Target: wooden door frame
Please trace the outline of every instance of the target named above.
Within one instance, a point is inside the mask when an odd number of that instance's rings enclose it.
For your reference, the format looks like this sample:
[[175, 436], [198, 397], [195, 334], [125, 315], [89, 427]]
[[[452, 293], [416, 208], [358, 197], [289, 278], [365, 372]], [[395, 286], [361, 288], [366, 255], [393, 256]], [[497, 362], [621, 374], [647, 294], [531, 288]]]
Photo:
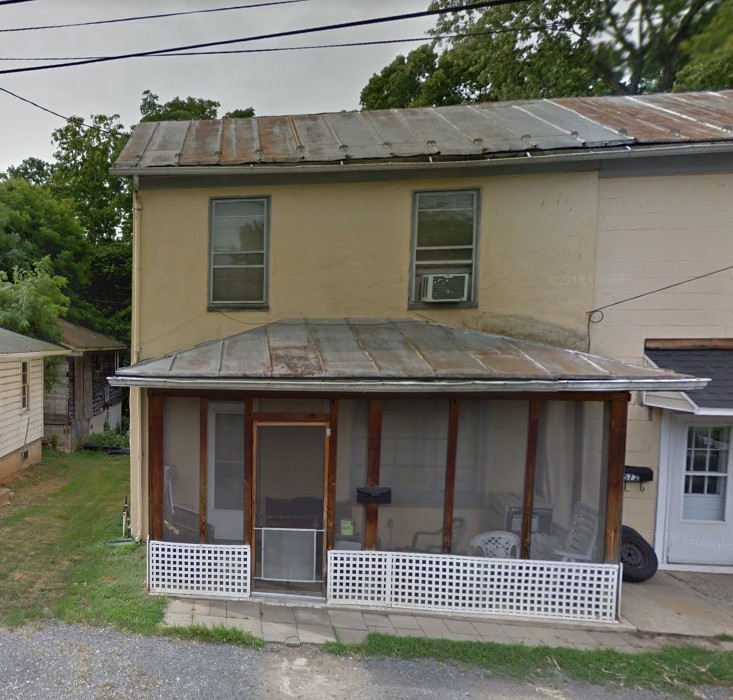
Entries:
[[[335, 504], [331, 502], [335, 492], [335, 463], [332, 464], [332, 459], [335, 455], [335, 443], [331, 417], [324, 415], [305, 416], [301, 414], [295, 415], [293, 420], [288, 420], [287, 414], [282, 414], [276, 419], [263, 415], [251, 414], [251, 491], [248, 495], [250, 500], [250, 507], [245, 514], [245, 535], [249, 529], [251, 541], [247, 542], [250, 546], [252, 554], [252, 575], [254, 579], [255, 561], [255, 534], [257, 510], [258, 472], [257, 466], [258, 452], [258, 430], [260, 426], [273, 427], [322, 426], [324, 431], [324, 454], [322, 494], [323, 498], [323, 511], [322, 515], [323, 529], [322, 578], [325, 586], [327, 575], [327, 557], [329, 542], [333, 542], [335, 519], [332, 511]], [[332, 417], [335, 412], [332, 406]], [[333, 439], [334, 448], [330, 445]]]

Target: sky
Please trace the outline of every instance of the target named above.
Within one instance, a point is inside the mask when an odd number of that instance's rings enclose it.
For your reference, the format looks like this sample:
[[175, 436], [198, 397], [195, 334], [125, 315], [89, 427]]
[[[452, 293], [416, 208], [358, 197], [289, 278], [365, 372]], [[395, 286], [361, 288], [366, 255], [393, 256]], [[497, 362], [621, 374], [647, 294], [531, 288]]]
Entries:
[[[406, 54], [419, 43], [216, 56], [135, 58], [92, 65], [0, 75], [0, 87], [66, 116], [88, 117], [92, 114], [119, 114], [124, 125], [131, 126], [139, 121], [140, 96], [147, 89], [158, 95], [162, 103], [174, 97], [203, 97], [221, 102], [220, 114], [236, 108], [253, 107], [257, 115], [311, 113], [358, 109], [360, 92], [370, 78], [401, 53]], [[0, 33], [0, 70], [42, 65], [46, 62], [7, 60], [21, 58], [56, 58], [113, 55], [249, 36], [425, 10], [430, 0], [302, 0], [281, 5], [96, 26]], [[267, 0], [85, 0], [33, 0], [0, 6], [0, 30], [253, 4]], [[51, 132], [66, 122], [0, 91], [0, 172], [30, 156], [52, 160]], [[221, 47], [225, 49], [277, 47], [421, 37], [436, 21], [430, 17], [377, 25]]]

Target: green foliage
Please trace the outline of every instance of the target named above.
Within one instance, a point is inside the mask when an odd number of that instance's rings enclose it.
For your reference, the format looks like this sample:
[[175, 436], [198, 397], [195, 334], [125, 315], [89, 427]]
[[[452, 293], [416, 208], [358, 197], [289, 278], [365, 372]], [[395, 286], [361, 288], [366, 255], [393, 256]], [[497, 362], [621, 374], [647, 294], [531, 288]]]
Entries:
[[22, 178], [31, 184], [38, 185], [48, 185], [53, 169], [53, 165], [41, 159], [33, 157], [25, 158], [18, 166], [12, 166], [7, 169], [6, 177], [18, 178]]
[[[727, 0], [535, 0], [527, 2], [450, 14], [440, 17], [432, 33], [435, 38], [432, 47], [420, 47], [404, 57], [399, 57], [368, 82], [361, 94], [361, 104], [364, 109], [454, 104], [479, 101], [526, 99], [602, 94], [632, 94], [670, 90], [688, 57], [687, 42], [704, 30]], [[443, 8], [463, 4], [463, 0], [433, 0], [430, 8]]]
[[703, 31], [690, 37], [683, 46], [689, 57], [689, 61], [678, 73], [674, 86], [675, 91], [690, 90], [715, 90], [733, 87], [733, 0], [726, 0], [719, 8]]
[[88, 442], [97, 445], [110, 447], [114, 446], [129, 447], [129, 431], [123, 431], [120, 426], [113, 428], [106, 423], [102, 433], [91, 434], [88, 439]]
[[27, 270], [35, 263], [48, 255], [50, 262], [50, 269], [54, 274], [65, 277], [71, 288], [76, 290], [90, 281], [90, 274], [88, 258], [90, 247], [70, 205], [57, 199], [47, 187], [31, 184], [24, 178], [12, 177], [0, 182], [0, 270], [9, 274], [15, 267]]
[[26, 270], [15, 268], [10, 278], [4, 271], [0, 271], [0, 327], [19, 333], [50, 342], [58, 342], [62, 334], [58, 321], [59, 317], [63, 317], [69, 307], [69, 299], [62, 291], [66, 283], [65, 279], [53, 273], [50, 257], [46, 257]]
[[[219, 102], [203, 98], [188, 97], [184, 99], [176, 97], [164, 103], [160, 103], [159, 96], [146, 89], [142, 95], [142, 99], [140, 107], [141, 121], [209, 120], [218, 118]], [[225, 114], [223, 118], [246, 118], [254, 116], [254, 109], [250, 107], [245, 109], [237, 109]]]
[[58, 198], [68, 200], [90, 243], [94, 244], [118, 239], [129, 240], [131, 232], [132, 192], [129, 180], [109, 175], [109, 170], [130, 135], [119, 121], [119, 115], [92, 115], [88, 122], [92, 128], [85, 128], [80, 117], [71, 117], [66, 126], [55, 130], [52, 136], [56, 149], [54, 156], [56, 160], [50, 182], [51, 189]]

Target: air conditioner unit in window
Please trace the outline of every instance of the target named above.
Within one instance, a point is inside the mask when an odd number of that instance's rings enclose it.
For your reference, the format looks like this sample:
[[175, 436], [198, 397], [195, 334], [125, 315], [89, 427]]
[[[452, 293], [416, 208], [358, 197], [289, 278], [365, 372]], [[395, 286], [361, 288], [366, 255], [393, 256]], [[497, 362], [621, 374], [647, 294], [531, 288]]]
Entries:
[[430, 303], [443, 302], [459, 302], [468, 300], [469, 284], [470, 274], [464, 273], [462, 274], [427, 274], [422, 276], [421, 281], [421, 301]]

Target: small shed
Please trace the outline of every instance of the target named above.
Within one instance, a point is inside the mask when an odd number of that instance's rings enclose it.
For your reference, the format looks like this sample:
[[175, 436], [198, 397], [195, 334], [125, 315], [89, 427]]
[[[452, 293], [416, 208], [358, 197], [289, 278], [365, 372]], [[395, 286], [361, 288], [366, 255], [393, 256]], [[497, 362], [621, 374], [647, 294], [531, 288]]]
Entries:
[[40, 460], [43, 434], [44, 396], [43, 387], [44, 357], [69, 354], [67, 349], [0, 328], [0, 477], [9, 475]]
[[44, 419], [46, 437], [64, 451], [77, 450], [91, 434], [103, 432], [105, 423], [113, 427], [120, 424], [122, 417], [122, 394], [120, 388], [110, 386], [106, 378], [113, 374], [119, 365], [119, 353], [127, 347], [115, 339], [61, 319], [62, 336], [61, 345], [70, 351], [68, 357], [60, 361], [58, 369], [58, 380], [52, 388], [46, 391]]

